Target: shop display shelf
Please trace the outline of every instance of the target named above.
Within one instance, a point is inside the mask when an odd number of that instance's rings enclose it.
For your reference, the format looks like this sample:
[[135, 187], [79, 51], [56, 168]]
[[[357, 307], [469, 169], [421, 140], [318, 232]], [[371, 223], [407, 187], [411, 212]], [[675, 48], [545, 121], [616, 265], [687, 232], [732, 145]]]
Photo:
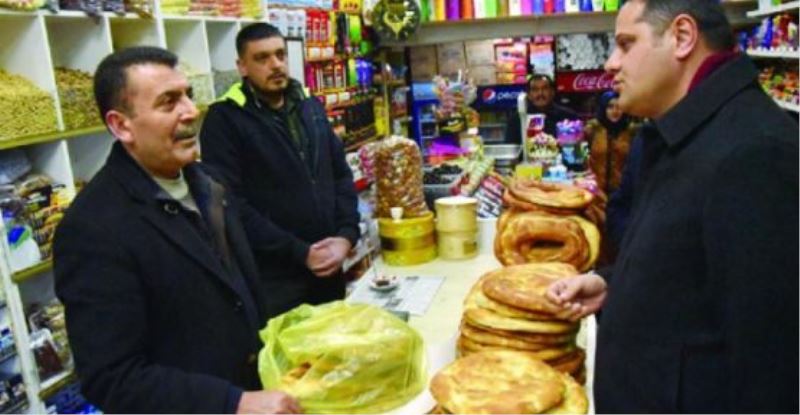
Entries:
[[754, 18], [761, 17], [765, 17], [776, 13], [788, 11], [792, 11], [797, 12], [800, 7], [800, 1], [791, 1], [780, 5], [762, 9], [751, 11], [747, 13], [747, 17]]
[[12, 277], [12, 281], [18, 284], [35, 277], [40, 275], [48, 271], [52, 270], [53, 266], [52, 258], [35, 265], [13, 273]]
[[756, 49], [751, 49], [746, 51], [748, 55], [754, 58], [766, 58], [789, 59], [800, 59], [800, 50], [784, 50], [786, 49], [778, 50]]
[[776, 99], [773, 100], [782, 108], [786, 110], [792, 111], [796, 113], [800, 113], [800, 105], [795, 104], [780, 100]]
[[10, 347], [10, 352], [6, 352], [1, 355], [0, 356], [0, 364], [2, 364], [11, 359], [16, 357], [17, 353], [14, 347]]
[[27, 412], [28, 404], [27, 399], [23, 398], [17, 402], [9, 405], [9, 406], [4, 408], [0, 408], [0, 413], [13, 414], [19, 414]]
[[68, 370], [53, 376], [45, 380], [41, 385], [39, 396], [42, 400], [45, 400], [52, 396], [61, 389], [76, 380], [77, 376], [73, 370]]
[[358, 142], [348, 145], [345, 149], [346, 152], [351, 152], [359, 150], [362, 146], [368, 143], [376, 141], [378, 139], [378, 135], [374, 135]]

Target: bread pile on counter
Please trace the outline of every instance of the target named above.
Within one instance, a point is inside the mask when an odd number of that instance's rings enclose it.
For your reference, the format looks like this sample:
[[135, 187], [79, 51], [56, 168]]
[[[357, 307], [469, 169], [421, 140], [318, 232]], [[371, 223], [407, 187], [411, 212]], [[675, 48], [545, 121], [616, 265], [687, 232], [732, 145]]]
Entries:
[[496, 258], [506, 267], [484, 274], [471, 289], [464, 301], [464, 312], [457, 345], [458, 359], [438, 373], [431, 382], [431, 392], [437, 402], [436, 413], [515, 413], [522, 414], [545, 413], [587, 413], [588, 401], [582, 385], [586, 379], [585, 361], [587, 353], [575, 343], [580, 324], [567, 319], [568, 313], [545, 298], [548, 287], [557, 280], [574, 276], [592, 269], [600, 251], [600, 233], [597, 226], [605, 220], [602, 214], [604, 198], [580, 187], [525, 179], [512, 179], [504, 194], [504, 211], [498, 220], [494, 246]]

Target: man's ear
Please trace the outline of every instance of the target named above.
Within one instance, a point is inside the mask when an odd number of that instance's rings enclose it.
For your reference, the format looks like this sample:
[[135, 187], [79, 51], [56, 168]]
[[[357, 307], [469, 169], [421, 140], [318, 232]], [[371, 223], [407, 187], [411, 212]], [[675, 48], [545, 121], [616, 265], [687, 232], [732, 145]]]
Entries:
[[133, 135], [131, 129], [130, 120], [128, 116], [121, 112], [116, 110], [111, 110], [106, 113], [105, 120], [109, 129], [118, 140], [124, 144], [131, 144], [133, 141]]
[[679, 14], [673, 21], [670, 27], [670, 31], [674, 45], [674, 54], [677, 59], [684, 60], [688, 58], [696, 48], [698, 44], [700, 35], [698, 26], [696, 20], [687, 14]]
[[237, 58], [236, 62], [238, 71], [241, 77], [246, 77], [247, 75], [247, 69], [244, 63], [242, 58]]

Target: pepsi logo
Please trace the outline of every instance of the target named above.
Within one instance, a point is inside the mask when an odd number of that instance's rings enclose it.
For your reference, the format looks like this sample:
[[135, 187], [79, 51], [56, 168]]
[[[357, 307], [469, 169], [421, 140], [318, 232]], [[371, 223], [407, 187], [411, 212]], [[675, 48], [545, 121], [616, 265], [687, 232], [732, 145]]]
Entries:
[[482, 93], [481, 97], [482, 101], [488, 104], [494, 103], [495, 102], [497, 98], [497, 94], [495, 90], [490, 88], [486, 88]]

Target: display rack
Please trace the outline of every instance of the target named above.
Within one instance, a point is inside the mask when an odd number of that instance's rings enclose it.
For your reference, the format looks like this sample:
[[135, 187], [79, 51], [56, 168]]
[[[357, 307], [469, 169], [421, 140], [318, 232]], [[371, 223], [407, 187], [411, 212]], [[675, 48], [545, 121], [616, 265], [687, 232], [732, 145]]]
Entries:
[[782, 108], [786, 110], [791, 111], [796, 113], [800, 113], [800, 105], [794, 104], [787, 102], [781, 100], [775, 99], [775, 102]]
[[800, 1], [791, 1], [776, 6], [761, 8], [751, 11], [747, 12], [747, 17], [753, 18], [764, 17], [773, 14], [782, 12], [791, 11], [797, 12], [798, 8], [800, 8]]
[[[486, 39], [530, 36], [538, 34], [554, 35], [576, 33], [610, 32], [614, 30], [616, 12], [588, 12], [584, 13], [567, 13], [503, 17], [430, 22], [422, 23], [416, 33], [405, 42], [387, 42], [387, 45], [396, 45], [413, 46]], [[734, 26], [748, 21], [746, 13], [754, 8], [757, 2], [753, 0], [725, 1], [723, 6], [729, 19]]]
[[793, 59], [797, 60], [800, 59], [800, 51], [796, 50], [774, 50], [750, 49], [752, 50], [747, 50], [747, 54], [753, 58], [770, 59]]
[[[120, 15], [104, 12], [94, 19], [79, 11], [62, 11], [58, 13], [42, 10], [23, 12], [0, 9], [0, 35], [5, 40], [0, 46], [0, 68], [13, 74], [23, 76], [52, 97], [57, 121], [57, 131], [10, 138], [0, 141], [0, 151], [14, 148], [23, 149], [31, 162], [34, 172], [46, 173], [57, 183], [62, 183], [75, 195], [75, 181], [88, 181], [102, 166], [114, 140], [101, 125], [72, 130], [66, 129], [55, 80], [55, 67], [63, 67], [93, 73], [102, 58], [117, 49], [132, 46], [157, 46], [169, 49], [196, 71], [207, 74], [208, 88], [215, 99], [212, 72], [236, 70], [235, 37], [241, 27], [257, 20], [250, 18], [187, 16], [160, 16], [157, 3], [154, 18], [143, 18], [133, 14]], [[8, 244], [4, 236], [0, 247], [0, 274], [8, 305], [0, 313], [7, 313], [17, 347], [16, 356], [7, 358], [0, 366], [17, 365], [25, 383], [27, 400], [11, 409], [31, 413], [47, 413], [44, 400], [76, 379], [71, 369], [42, 381], [31, 348], [31, 339], [24, 311], [30, 304], [53, 298], [52, 261], [47, 260], [23, 270], [11, 271]]]

